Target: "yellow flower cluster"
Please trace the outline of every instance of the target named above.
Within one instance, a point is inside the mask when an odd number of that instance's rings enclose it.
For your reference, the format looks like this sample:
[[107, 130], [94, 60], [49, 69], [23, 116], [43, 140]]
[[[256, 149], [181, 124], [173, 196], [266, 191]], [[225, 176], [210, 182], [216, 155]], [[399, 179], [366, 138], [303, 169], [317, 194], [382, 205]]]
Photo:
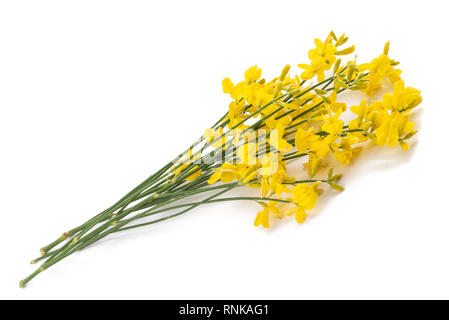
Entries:
[[[415, 134], [414, 125], [410, 120], [413, 110], [423, 101], [417, 89], [406, 87], [401, 77], [401, 70], [396, 68], [399, 63], [389, 57], [389, 42], [380, 56], [365, 64], [357, 64], [356, 59], [343, 62], [340, 57], [354, 53], [355, 46], [345, 46], [349, 38], [344, 35], [338, 37], [332, 32], [323, 40], [315, 39], [315, 47], [308, 51], [309, 63], [297, 65], [301, 70], [298, 75], [290, 74], [291, 65], [286, 65], [277, 77], [269, 81], [262, 77], [262, 70], [256, 66], [250, 67], [244, 74], [244, 80], [234, 84], [228, 77], [222, 81], [223, 91], [231, 97], [228, 110], [214, 125], [204, 131], [204, 135], [183, 152], [132, 190], [112, 206], [80, 225], [64, 233], [54, 241], [41, 249], [42, 256], [31, 262], [45, 260], [38, 269], [20, 282], [22, 288], [38, 274], [74, 253], [111, 234], [149, 225], [179, 216], [199, 206], [215, 202], [248, 200], [257, 202], [263, 207], [254, 220], [254, 225], [268, 228], [272, 219], [293, 216], [299, 224], [306, 220], [308, 212], [313, 209], [322, 191], [319, 186], [326, 184], [339, 192], [344, 189], [337, 184], [342, 175], [333, 173], [333, 168], [329, 168], [326, 175], [323, 169], [329, 166], [332, 157], [345, 166], [350, 164], [356, 154], [368, 143], [392, 147], [399, 145], [406, 151], [409, 147], [407, 140]], [[223, 194], [239, 186], [258, 188], [261, 193], [255, 197], [222, 197]], [[341, 99], [341, 92], [359, 91], [368, 96], [355, 105], [348, 106]], [[386, 91], [381, 100], [374, 100], [372, 96], [382, 90]], [[294, 168], [300, 168], [298, 159], [302, 160], [305, 171], [301, 174]], [[194, 201], [178, 203], [190, 197], [195, 197]], [[208, 193], [207, 197], [197, 201], [199, 195]]]
[[[326, 183], [336, 190], [344, 190], [337, 183], [340, 175], [333, 175], [331, 169], [327, 179], [313, 180], [315, 176], [325, 165], [330, 155], [345, 166], [350, 163], [356, 153], [360, 152], [364, 142], [371, 141], [379, 145], [395, 146], [399, 144], [404, 149], [410, 148], [406, 140], [415, 134], [413, 122], [409, 121], [412, 109], [419, 105], [422, 99], [418, 90], [404, 85], [401, 79], [401, 71], [395, 67], [400, 64], [389, 57], [389, 42], [385, 47], [383, 53], [369, 63], [357, 65], [356, 60], [343, 63], [340, 57], [355, 52], [355, 45], [342, 48], [349, 39], [344, 35], [338, 37], [332, 32], [323, 40], [315, 39], [315, 47], [308, 52], [309, 64], [297, 64], [303, 71], [298, 75], [290, 75], [290, 65], [285, 66], [279, 76], [269, 81], [262, 77], [262, 70], [256, 66], [250, 67], [244, 74], [244, 80], [235, 84], [227, 77], [222, 82], [223, 92], [231, 96], [228, 112], [214, 128], [208, 128], [204, 134], [205, 146], [200, 153], [208, 146], [220, 152], [220, 158], [214, 158], [213, 169], [208, 178], [208, 183], [213, 184], [219, 181], [223, 183], [237, 182], [241, 185], [260, 188], [260, 200], [263, 210], [258, 213], [254, 225], [268, 227], [271, 216], [280, 218], [294, 214], [300, 224], [306, 219], [306, 211], [313, 208], [320, 194], [319, 183]], [[357, 105], [347, 108], [346, 103], [339, 101], [340, 93], [346, 91], [361, 91], [370, 96], [379, 91], [387, 78], [394, 88], [392, 93], [385, 93], [382, 100], [368, 102], [365, 98]], [[308, 180], [300, 180], [287, 174], [287, 168], [293, 159], [304, 158], [304, 165], [308, 173]], [[342, 114], [353, 113], [351, 121], [345, 121]], [[196, 178], [203, 173], [198, 170], [186, 179]]]

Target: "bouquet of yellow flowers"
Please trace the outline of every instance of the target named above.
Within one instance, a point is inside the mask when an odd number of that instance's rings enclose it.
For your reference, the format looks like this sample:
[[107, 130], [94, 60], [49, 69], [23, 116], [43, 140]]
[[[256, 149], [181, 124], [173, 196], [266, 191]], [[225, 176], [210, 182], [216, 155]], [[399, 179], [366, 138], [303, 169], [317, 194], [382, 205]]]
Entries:
[[[397, 62], [389, 57], [389, 43], [386, 44], [382, 54], [368, 63], [358, 64], [355, 59], [343, 62], [342, 58], [355, 52], [355, 46], [346, 45], [348, 39], [344, 34], [338, 37], [331, 31], [324, 41], [315, 38], [315, 47], [308, 52], [309, 63], [297, 65], [303, 71], [298, 75], [290, 74], [290, 64], [284, 67], [279, 76], [269, 81], [262, 77], [262, 70], [254, 65], [244, 72], [244, 80], [236, 83], [225, 77], [222, 83], [224, 93], [229, 94], [231, 99], [228, 110], [195, 142], [113, 205], [82, 224], [64, 233], [53, 242], [41, 249], [41, 256], [31, 263], [42, 262], [39, 268], [19, 283], [22, 288], [38, 274], [74, 253], [111, 234], [160, 222], [183, 214], [199, 206], [211, 203], [227, 201], [255, 201], [262, 207], [255, 217], [254, 226], [268, 228], [272, 219], [293, 216], [298, 223], [303, 223], [307, 217], [307, 211], [314, 207], [321, 192], [320, 186], [326, 185], [339, 191], [344, 189], [337, 183], [341, 175], [334, 173], [332, 168], [327, 169], [327, 174], [317, 174], [329, 166], [330, 157], [347, 166], [355, 155], [368, 143], [393, 147], [398, 145], [406, 151], [409, 147], [407, 140], [415, 134], [414, 123], [409, 120], [413, 110], [422, 102], [419, 90], [404, 85]], [[359, 103], [348, 108], [344, 102], [339, 101], [340, 94], [352, 91], [364, 92], [365, 96]], [[225, 193], [239, 187], [257, 188], [261, 191], [254, 197], [242, 196], [224, 197]], [[288, 172], [289, 167], [298, 167], [301, 162], [305, 169], [303, 179]], [[379, 101], [374, 98], [381, 88], [390, 88]], [[194, 196], [203, 200], [188, 201]]]

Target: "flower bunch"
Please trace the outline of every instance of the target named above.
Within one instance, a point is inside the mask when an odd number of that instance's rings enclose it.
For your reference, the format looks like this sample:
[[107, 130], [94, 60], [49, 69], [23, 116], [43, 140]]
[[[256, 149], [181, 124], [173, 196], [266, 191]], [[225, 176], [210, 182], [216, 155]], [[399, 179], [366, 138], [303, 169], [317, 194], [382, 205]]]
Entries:
[[[419, 105], [422, 99], [418, 90], [404, 85], [397, 62], [389, 57], [389, 42], [380, 56], [365, 64], [357, 64], [356, 59], [343, 62], [342, 58], [353, 53], [356, 46], [346, 45], [348, 38], [344, 35], [338, 37], [332, 32], [323, 41], [315, 38], [315, 47], [308, 51], [309, 62], [297, 65], [303, 71], [298, 74], [290, 74], [290, 64], [284, 67], [279, 76], [269, 81], [262, 77], [262, 70], [256, 66], [250, 67], [244, 74], [244, 80], [234, 84], [228, 77], [222, 81], [223, 91], [231, 97], [227, 112], [215, 123], [193, 144], [110, 207], [79, 226], [64, 233], [53, 242], [41, 249], [41, 256], [31, 263], [43, 262], [35, 272], [20, 282], [22, 287], [38, 274], [74, 253], [111, 234], [160, 222], [183, 214], [201, 205], [226, 201], [256, 201], [261, 207], [255, 218], [254, 225], [268, 228], [272, 219], [293, 216], [299, 224], [306, 220], [307, 212], [314, 207], [322, 191], [320, 187], [324, 184], [340, 192], [344, 188], [337, 184], [341, 176], [328, 169], [325, 178], [316, 179], [317, 174], [329, 166], [328, 162], [331, 157], [347, 166], [356, 154], [369, 143], [394, 147], [399, 144], [406, 151], [409, 147], [407, 140], [415, 134], [413, 122], [409, 121], [413, 109]], [[342, 92], [361, 91], [367, 95], [359, 104], [348, 107], [340, 99]], [[257, 196], [223, 197], [224, 193], [239, 187], [258, 188]], [[372, 98], [384, 85], [393, 87], [379, 101]], [[292, 168], [298, 167], [302, 160], [306, 177], [302, 178], [290, 172]], [[192, 202], [187, 199], [203, 194], [203, 200]]]

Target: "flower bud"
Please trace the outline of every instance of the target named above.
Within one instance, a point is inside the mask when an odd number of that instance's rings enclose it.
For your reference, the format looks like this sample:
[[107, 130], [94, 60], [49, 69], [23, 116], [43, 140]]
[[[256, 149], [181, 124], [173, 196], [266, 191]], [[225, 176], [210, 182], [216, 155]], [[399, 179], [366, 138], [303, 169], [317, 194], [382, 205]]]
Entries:
[[285, 78], [285, 77], [289, 71], [291, 67], [288, 63], [283, 69], [280, 76], [280, 81], [282, 82]]

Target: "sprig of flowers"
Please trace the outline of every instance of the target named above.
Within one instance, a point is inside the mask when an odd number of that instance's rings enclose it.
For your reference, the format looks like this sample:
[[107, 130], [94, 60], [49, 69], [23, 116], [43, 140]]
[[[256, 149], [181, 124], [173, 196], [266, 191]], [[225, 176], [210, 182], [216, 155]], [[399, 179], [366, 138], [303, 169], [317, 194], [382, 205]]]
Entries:
[[[303, 223], [307, 217], [307, 212], [314, 207], [322, 191], [320, 187], [324, 184], [338, 191], [343, 191], [343, 187], [337, 184], [341, 176], [329, 168], [326, 179], [315, 179], [316, 175], [325, 168], [330, 157], [347, 166], [353, 158], [368, 142], [393, 147], [399, 145], [406, 150], [410, 147], [407, 141], [416, 133], [413, 122], [409, 121], [413, 111], [422, 101], [420, 93], [417, 89], [405, 86], [401, 78], [401, 70], [397, 69], [398, 62], [389, 57], [389, 43], [387, 43], [382, 54], [368, 63], [358, 65], [355, 60], [344, 63], [341, 57], [351, 54], [355, 51], [355, 45], [347, 46], [348, 37], [343, 34], [339, 38], [332, 32], [323, 40], [315, 39], [315, 47], [308, 51], [309, 63], [297, 64], [303, 71], [298, 75], [290, 74], [290, 64], [284, 67], [279, 76], [269, 81], [262, 77], [262, 70], [256, 66], [250, 67], [244, 74], [244, 80], [234, 84], [228, 77], [222, 81], [223, 91], [231, 97], [227, 112], [202, 135], [198, 140], [110, 207], [82, 224], [64, 233], [54, 241], [41, 249], [41, 256], [33, 260], [32, 264], [43, 261], [38, 269], [19, 283], [22, 288], [38, 274], [74, 253], [111, 234], [157, 223], [183, 214], [199, 206], [216, 202], [235, 201], [256, 201], [263, 209], [256, 214], [254, 225], [268, 228], [272, 219], [293, 216], [298, 223]], [[338, 97], [344, 91], [362, 91], [368, 96], [359, 103], [349, 108]], [[260, 191], [259, 196], [222, 197], [227, 192], [240, 187], [256, 188]], [[393, 92], [384, 94], [382, 100], [372, 100], [371, 96], [380, 90], [387, 79], [393, 86]], [[307, 175], [306, 179], [292, 175], [288, 169], [298, 165], [298, 161], [302, 161]], [[346, 122], [341, 115], [352, 114], [352, 120]], [[192, 197], [203, 196], [202, 200], [193, 202], [188, 199]]]

